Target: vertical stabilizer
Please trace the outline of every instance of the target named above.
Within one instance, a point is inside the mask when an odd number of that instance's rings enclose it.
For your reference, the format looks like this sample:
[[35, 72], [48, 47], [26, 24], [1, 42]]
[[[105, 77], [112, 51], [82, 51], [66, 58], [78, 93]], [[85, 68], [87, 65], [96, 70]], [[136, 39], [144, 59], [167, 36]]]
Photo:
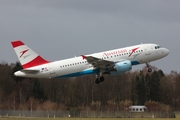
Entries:
[[45, 64], [50, 62], [44, 59], [40, 56], [27, 46], [21, 41], [20, 40], [16, 40], [12, 42], [11, 43], [14, 49], [21, 64], [24, 69], [40, 65]]

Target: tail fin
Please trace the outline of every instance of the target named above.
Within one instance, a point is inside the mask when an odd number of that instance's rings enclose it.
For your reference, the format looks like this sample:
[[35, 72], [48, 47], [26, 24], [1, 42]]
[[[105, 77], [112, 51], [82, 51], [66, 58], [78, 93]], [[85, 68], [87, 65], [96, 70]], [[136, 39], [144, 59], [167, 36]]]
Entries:
[[24, 69], [26, 68], [30, 68], [31, 67], [40, 65], [45, 64], [50, 62], [44, 59], [40, 56], [27, 46], [21, 41], [19, 40], [17, 40], [12, 42], [11, 43], [17, 55], [17, 57], [18, 57], [21, 64]]

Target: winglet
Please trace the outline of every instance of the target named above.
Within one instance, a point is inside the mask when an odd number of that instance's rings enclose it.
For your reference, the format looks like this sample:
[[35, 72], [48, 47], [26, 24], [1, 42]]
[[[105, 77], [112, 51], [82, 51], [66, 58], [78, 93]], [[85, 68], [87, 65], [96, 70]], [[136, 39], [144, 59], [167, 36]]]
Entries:
[[85, 55], [81, 55], [84, 61], [85, 58], [86, 60], [86, 56]]

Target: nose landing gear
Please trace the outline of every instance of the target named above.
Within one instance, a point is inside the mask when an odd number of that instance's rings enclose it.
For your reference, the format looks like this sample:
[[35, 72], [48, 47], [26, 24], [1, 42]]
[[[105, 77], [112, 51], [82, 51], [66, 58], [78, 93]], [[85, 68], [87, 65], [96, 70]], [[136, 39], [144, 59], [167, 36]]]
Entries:
[[152, 69], [149, 63], [146, 63], [147, 69], [148, 67], [148, 72], [152, 72]]
[[148, 68], [148, 72], [152, 72], [152, 68]]

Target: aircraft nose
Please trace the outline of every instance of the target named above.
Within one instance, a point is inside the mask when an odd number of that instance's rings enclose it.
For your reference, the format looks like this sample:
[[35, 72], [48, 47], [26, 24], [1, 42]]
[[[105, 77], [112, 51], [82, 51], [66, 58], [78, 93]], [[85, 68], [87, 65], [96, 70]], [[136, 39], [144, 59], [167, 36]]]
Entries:
[[165, 48], [164, 47], [164, 51], [163, 51], [166, 57], [170, 52], [168, 49]]

